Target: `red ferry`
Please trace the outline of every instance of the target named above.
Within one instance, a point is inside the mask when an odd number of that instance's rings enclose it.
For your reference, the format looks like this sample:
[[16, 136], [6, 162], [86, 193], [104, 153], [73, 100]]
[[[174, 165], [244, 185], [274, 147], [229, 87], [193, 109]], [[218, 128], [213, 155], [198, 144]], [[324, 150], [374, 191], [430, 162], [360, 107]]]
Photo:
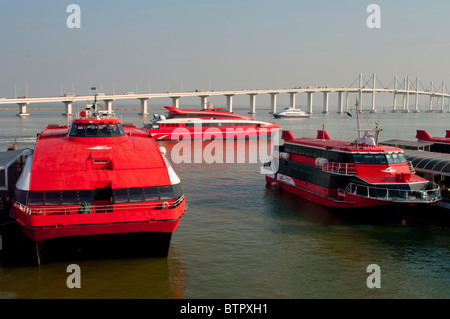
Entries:
[[[431, 204], [441, 199], [440, 191], [438, 185], [416, 175], [411, 163], [406, 161], [403, 149], [395, 147], [378, 145], [377, 141], [379, 129], [375, 129], [376, 138], [369, 135], [368, 131], [360, 130], [358, 122], [358, 137], [352, 142], [332, 140], [326, 130], [318, 130], [316, 138], [295, 138], [290, 131], [282, 131], [283, 145], [279, 146], [279, 150], [274, 152], [271, 161], [264, 164], [262, 172], [266, 174], [266, 183], [294, 194], [300, 197], [325, 206], [344, 208], [370, 207], [385, 205], [404, 205]], [[360, 137], [362, 131], [366, 132]]]
[[[39, 252], [44, 248], [43, 244], [55, 239], [70, 238], [90, 240], [97, 236], [112, 238], [119, 234], [125, 237], [146, 239], [148, 241], [135, 243], [142, 250], [154, 251], [161, 256], [167, 256], [171, 238], [185, 211], [185, 197], [181, 188], [180, 180], [164, 155], [164, 149], [160, 148], [148, 132], [131, 125], [122, 124], [116, 117], [96, 111], [95, 102], [93, 109], [88, 109], [75, 118], [70, 126], [50, 125], [38, 135], [33, 154], [28, 156], [22, 173], [17, 183], [13, 215], [25, 234], [35, 242]], [[154, 238], [157, 233], [158, 241], [149, 242], [147, 238]]]
[[445, 137], [431, 137], [427, 131], [425, 130], [417, 130], [416, 135], [417, 140], [420, 142], [433, 142], [433, 143], [430, 147], [430, 151], [434, 152], [449, 153], [450, 153], [450, 130], [446, 130], [446, 134]]
[[211, 139], [229, 139], [248, 138], [258, 136], [270, 135], [278, 131], [281, 127], [276, 124], [256, 120], [250, 117], [239, 115], [226, 111], [222, 108], [212, 108], [201, 110], [185, 110], [172, 106], [164, 106], [168, 111], [168, 116], [160, 115], [155, 114], [152, 122], [145, 125], [144, 129], [148, 131], [157, 140], [200, 139], [206, 140]]

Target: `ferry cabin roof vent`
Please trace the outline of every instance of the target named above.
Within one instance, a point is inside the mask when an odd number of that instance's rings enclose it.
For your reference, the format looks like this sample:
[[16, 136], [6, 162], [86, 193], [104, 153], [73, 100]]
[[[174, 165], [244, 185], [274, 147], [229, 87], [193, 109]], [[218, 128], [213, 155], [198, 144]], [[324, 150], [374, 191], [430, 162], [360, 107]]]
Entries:
[[318, 130], [317, 133], [317, 139], [326, 140], [331, 140], [331, 138], [327, 132], [326, 130]]
[[281, 138], [284, 140], [294, 140], [294, 137], [292, 133], [290, 133], [292, 132], [288, 130], [284, 130], [283, 129]]

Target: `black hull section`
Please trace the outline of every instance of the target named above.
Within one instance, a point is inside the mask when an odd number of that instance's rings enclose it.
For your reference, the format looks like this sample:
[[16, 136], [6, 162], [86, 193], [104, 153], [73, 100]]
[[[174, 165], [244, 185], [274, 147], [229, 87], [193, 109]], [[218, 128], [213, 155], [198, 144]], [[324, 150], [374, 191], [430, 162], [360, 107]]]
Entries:
[[284, 175], [312, 184], [325, 188], [330, 189], [345, 188], [349, 181], [349, 177], [345, 176], [341, 176], [335, 175], [322, 171], [322, 168], [314, 166], [293, 161], [287, 161], [280, 158], [278, 172]]
[[68, 260], [119, 258], [167, 257], [169, 250], [172, 233], [141, 232], [143, 233], [134, 233], [114, 234], [59, 238], [46, 241], [37, 245], [37, 249], [39, 252], [40, 263]]
[[44, 263], [90, 259], [125, 258], [140, 258], [153, 257], [164, 258], [168, 256], [172, 233], [141, 232], [131, 233], [98, 235], [71, 237], [64, 237], [48, 240], [42, 243], [37, 243], [25, 236], [15, 221], [3, 226], [3, 249], [1, 258], [3, 266], [20, 266], [37, 265]]

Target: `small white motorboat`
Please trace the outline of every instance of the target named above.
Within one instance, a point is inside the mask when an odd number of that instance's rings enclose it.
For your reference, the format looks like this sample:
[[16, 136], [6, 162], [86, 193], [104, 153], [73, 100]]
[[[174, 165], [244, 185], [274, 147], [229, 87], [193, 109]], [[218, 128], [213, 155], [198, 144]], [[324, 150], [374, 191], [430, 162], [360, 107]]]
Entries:
[[276, 118], [309, 118], [310, 116], [308, 113], [299, 109], [294, 108], [290, 107], [285, 108], [277, 113], [275, 113], [272, 115]]

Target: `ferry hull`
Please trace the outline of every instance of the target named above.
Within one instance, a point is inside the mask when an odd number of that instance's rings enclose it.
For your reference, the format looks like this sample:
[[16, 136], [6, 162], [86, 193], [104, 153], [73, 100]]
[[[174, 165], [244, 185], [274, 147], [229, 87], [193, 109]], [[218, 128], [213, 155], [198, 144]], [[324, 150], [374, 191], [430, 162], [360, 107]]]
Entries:
[[148, 212], [136, 211], [129, 211], [125, 213], [99, 213], [67, 215], [30, 215], [24, 212], [17, 206], [14, 207], [14, 215], [19, 225], [23, 231], [29, 238], [38, 243], [51, 239], [66, 237], [85, 236], [127, 233], [143, 233], [147, 232], [162, 233], [173, 233], [177, 227], [185, 211], [185, 200], [181, 204], [175, 208], [163, 210], [156, 210]]
[[307, 115], [302, 115], [298, 116], [292, 115], [294, 116], [287, 115], [273, 114], [274, 118], [309, 118], [309, 116]]
[[[335, 197], [327, 196], [323, 194], [318, 194], [320, 193], [316, 190], [321, 187], [312, 184], [311, 187], [306, 186], [305, 188], [288, 184], [288, 183], [275, 179], [269, 176], [266, 176], [266, 183], [293, 194], [299, 197], [324, 206], [336, 208], [358, 208], [382, 206], [390, 206], [394, 205], [396, 206], [403, 205], [414, 206], [417, 204], [409, 203], [408, 204], [382, 200], [350, 194], [348, 193], [341, 197], [339, 195]], [[323, 189], [321, 193], [328, 193], [333, 192], [333, 190]], [[335, 189], [336, 194], [339, 192]]]

